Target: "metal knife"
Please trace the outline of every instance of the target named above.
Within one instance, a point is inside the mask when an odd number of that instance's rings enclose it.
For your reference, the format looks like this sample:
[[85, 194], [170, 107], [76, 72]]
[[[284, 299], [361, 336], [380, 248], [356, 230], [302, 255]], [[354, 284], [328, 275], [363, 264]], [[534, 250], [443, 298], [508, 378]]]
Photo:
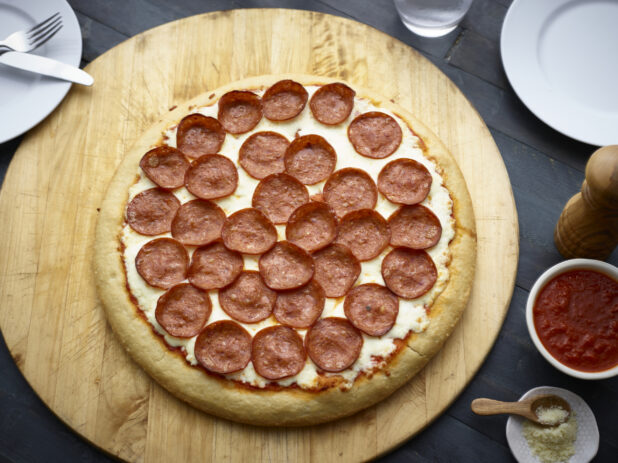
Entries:
[[76, 67], [68, 65], [56, 60], [32, 54], [12, 51], [0, 54], [0, 63], [16, 68], [57, 78], [88, 86], [93, 85], [94, 79], [88, 73]]

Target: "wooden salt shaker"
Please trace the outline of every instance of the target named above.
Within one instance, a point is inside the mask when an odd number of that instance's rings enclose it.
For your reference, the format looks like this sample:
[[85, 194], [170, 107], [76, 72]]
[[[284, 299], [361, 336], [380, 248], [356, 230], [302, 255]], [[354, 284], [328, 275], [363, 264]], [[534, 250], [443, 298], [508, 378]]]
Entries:
[[555, 228], [554, 239], [558, 251], [566, 258], [588, 258], [606, 260], [618, 243], [618, 145], [610, 145], [599, 149], [593, 153], [586, 166], [585, 177], [581, 190], [567, 202]]

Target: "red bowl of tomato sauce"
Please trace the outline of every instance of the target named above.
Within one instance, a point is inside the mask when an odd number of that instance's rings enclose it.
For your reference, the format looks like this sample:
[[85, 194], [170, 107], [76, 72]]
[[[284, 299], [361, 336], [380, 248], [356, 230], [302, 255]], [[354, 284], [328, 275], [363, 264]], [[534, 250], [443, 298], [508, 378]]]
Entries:
[[554, 366], [568, 375], [584, 379], [601, 379], [618, 375], [618, 268], [605, 262], [587, 259], [572, 259], [558, 264], [545, 271], [537, 280], [531, 290], [526, 307], [526, 319], [530, 335], [539, 352]]

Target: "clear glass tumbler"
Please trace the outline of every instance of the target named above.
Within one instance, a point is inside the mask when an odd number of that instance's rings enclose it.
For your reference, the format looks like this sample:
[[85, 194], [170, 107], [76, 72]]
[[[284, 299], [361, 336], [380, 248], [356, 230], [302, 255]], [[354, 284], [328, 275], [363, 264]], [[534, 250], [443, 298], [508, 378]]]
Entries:
[[417, 34], [426, 37], [439, 37], [447, 34], [455, 29], [467, 12], [471, 5], [472, 0], [394, 0], [395, 5], [403, 23], [408, 29]]

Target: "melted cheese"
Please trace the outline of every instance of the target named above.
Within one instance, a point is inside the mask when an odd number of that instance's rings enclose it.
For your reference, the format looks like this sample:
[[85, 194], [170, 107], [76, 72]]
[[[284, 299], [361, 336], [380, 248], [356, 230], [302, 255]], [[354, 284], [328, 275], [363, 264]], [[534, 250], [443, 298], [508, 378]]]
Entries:
[[[454, 221], [452, 217], [452, 200], [434, 163], [424, 157], [417, 138], [402, 119], [390, 112], [375, 106], [368, 100], [356, 98], [354, 109], [348, 121], [336, 126], [326, 126], [316, 121], [307, 106], [300, 115], [290, 121], [273, 122], [263, 118], [252, 132], [238, 135], [227, 134], [220, 153], [232, 160], [238, 169], [239, 180], [237, 189], [232, 195], [215, 201], [227, 215], [244, 208], [251, 207], [251, 199], [258, 181], [248, 175], [238, 162], [239, 148], [251, 134], [260, 131], [275, 131], [292, 140], [296, 135], [319, 134], [333, 146], [337, 154], [336, 170], [348, 167], [364, 169], [376, 183], [379, 172], [387, 163], [400, 158], [414, 159], [427, 167], [433, 178], [432, 186], [428, 196], [421, 204], [431, 209], [439, 219], [442, 227], [441, 240], [428, 251], [438, 270], [438, 279], [432, 289], [420, 298], [409, 300], [399, 299], [399, 312], [393, 328], [382, 337], [373, 337], [363, 334], [364, 343], [359, 357], [351, 367], [340, 373], [320, 373], [327, 376], [338, 376], [343, 378], [345, 386], [350, 387], [359, 374], [372, 371], [381, 366], [396, 349], [395, 339], [404, 339], [410, 331], [420, 333], [427, 329], [429, 321], [425, 307], [430, 306], [447, 285], [449, 275], [448, 266], [450, 258], [448, 245], [454, 235]], [[129, 287], [148, 321], [170, 346], [180, 347], [190, 364], [197, 365], [194, 350], [196, 337], [184, 339], [169, 335], [156, 321], [155, 312], [157, 300], [165, 291], [147, 285], [135, 269], [135, 258], [141, 247], [155, 237], [139, 235], [126, 224], [120, 236], [125, 247], [124, 257]], [[379, 111], [389, 114], [400, 124], [403, 136], [401, 145], [393, 154], [384, 159], [371, 159], [357, 154], [347, 137], [347, 126], [355, 116], [368, 111]], [[316, 366], [308, 357], [304, 368], [297, 375], [275, 382], [283, 387], [296, 383], [299, 387], [310, 389], [317, 385], [318, 371]], [[370, 283], [384, 284], [381, 272], [381, 260], [392, 249], [388, 247], [381, 255], [362, 264], [361, 273], [355, 285]], [[264, 387], [269, 381], [259, 376], [250, 362], [244, 370], [224, 376], [258, 387]], [[344, 317], [343, 298], [327, 298], [322, 317]], [[212, 313], [208, 322], [231, 319], [221, 308], [218, 298], [218, 291], [209, 291], [212, 307]], [[139, 169], [139, 180], [129, 189], [129, 200], [142, 191], [156, 186]], [[376, 210], [387, 219], [400, 206], [391, 202], [379, 193]], [[272, 315], [265, 320], [252, 324], [240, 323], [252, 336], [265, 327], [278, 324]], [[176, 147], [176, 125], [166, 130], [164, 140], [170, 146]], [[244, 255], [245, 270], [258, 270], [257, 256]], [[182, 203], [196, 198], [183, 187], [173, 192]], [[217, 117], [217, 104], [195, 110], [207, 116]], [[321, 193], [324, 181], [308, 187], [310, 194]], [[285, 225], [277, 225], [279, 240], [285, 239]], [[310, 97], [319, 87], [306, 87]], [[306, 330], [297, 330], [304, 340]], [[196, 247], [188, 247], [189, 255], [193, 253]], [[158, 237], [171, 236], [167, 233]]]

